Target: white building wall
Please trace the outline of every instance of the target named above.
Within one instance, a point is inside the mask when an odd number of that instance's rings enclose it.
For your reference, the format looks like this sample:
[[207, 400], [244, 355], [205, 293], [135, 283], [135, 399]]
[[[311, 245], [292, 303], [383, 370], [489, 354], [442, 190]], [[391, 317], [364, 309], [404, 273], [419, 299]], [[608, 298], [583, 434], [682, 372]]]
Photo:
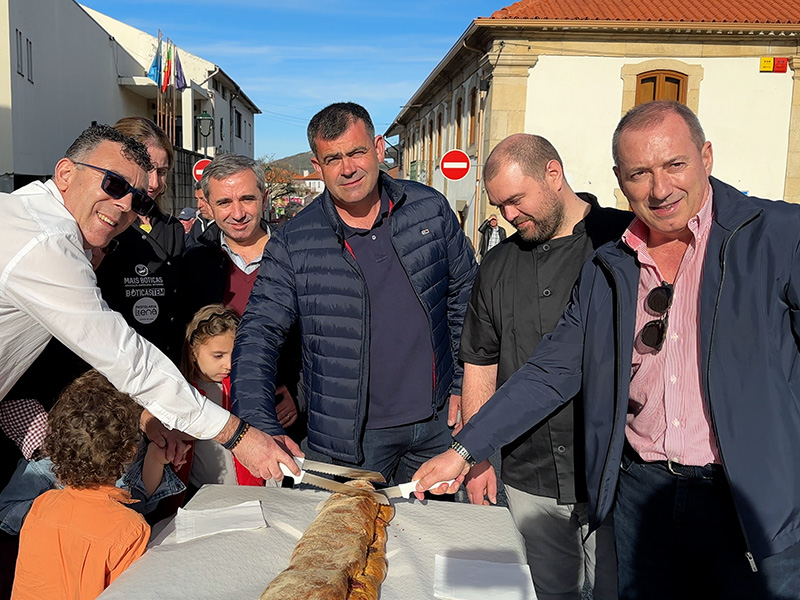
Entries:
[[792, 73], [759, 73], [759, 57], [747, 58], [723, 58], [703, 61], [705, 72], [700, 91], [699, 117], [707, 137], [711, 141], [714, 152], [714, 175], [737, 188], [750, 194], [773, 199], [783, 198], [786, 172], [792, 91]]
[[11, 45], [13, 32], [9, 30], [9, 16], [8, 3], [0, 11], [0, 140], [3, 140], [0, 144], [0, 191], [7, 191], [12, 185], [6, 185], [12, 176], [13, 170], [13, 135], [11, 109], [12, 102], [11, 87]]
[[[773, 198], [782, 198], [786, 165], [792, 86], [792, 74], [758, 73], [759, 58], [673, 58], [690, 65], [701, 65], [705, 71], [700, 87], [699, 119], [715, 151], [714, 176], [753, 194]], [[614, 129], [622, 114], [622, 67], [659, 57], [624, 58], [541, 56], [529, 75], [525, 124], [526, 132], [539, 134], [550, 140], [561, 154], [572, 189], [593, 192], [604, 206], [615, 205], [614, 191], [618, 186], [612, 171], [611, 140]]]
[[[0, 164], [0, 173], [13, 171], [18, 174], [42, 176], [52, 173], [54, 165], [77, 135], [93, 121], [114, 123], [121, 115], [142, 112], [143, 100], [119, 91], [117, 84], [117, 65], [129, 60], [124, 51], [115, 47], [108, 34], [74, 2], [61, 0], [9, 0], [9, 31], [12, 42], [10, 55], [11, 75], [12, 137], [2, 145], [13, 145], [13, 165]], [[27, 55], [23, 60], [25, 75], [17, 74], [15, 32], [17, 28], [23, 33], [23, 47], [30, 39], [33, 52], [33, 84], [28, 79]]]

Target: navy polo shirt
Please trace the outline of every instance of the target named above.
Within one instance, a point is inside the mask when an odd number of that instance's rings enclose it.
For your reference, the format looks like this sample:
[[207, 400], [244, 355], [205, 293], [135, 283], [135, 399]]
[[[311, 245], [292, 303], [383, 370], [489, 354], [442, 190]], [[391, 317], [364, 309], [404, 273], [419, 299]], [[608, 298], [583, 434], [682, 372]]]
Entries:
[[371, 229], [356, 229], [344, 224], [345, 238], [362, 272], [367, 286], [370, 311], [370, 342], [367, 429], [377, 429], [409, 424], [426, 419], [433, 414], [433, 375], [434, 363], [430, 324], [426, 313], [392, 244], [390, 225], [390, 202], [387, 193], [382, 190], [380, 213]]

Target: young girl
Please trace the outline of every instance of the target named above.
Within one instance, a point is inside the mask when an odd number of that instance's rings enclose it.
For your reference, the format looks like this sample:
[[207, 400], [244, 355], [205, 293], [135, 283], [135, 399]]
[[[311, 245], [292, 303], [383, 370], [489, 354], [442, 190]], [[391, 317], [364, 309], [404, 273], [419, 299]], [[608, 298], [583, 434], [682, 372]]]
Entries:
[[[187, 327], [181, 364], [181, 369], [187, 380], [209, 399], [224, 408], [231, 410], [230, 383], [231, 359], [236, 329], [240, 320], [236, 312], [222, 304], [211, 304], [200, 309]], [[263, 480], [255, 477], [233, 457], [232, 453], [214, 440], [195, 440], [188, 480], [191, 486], [198, 489], [205, 484], [265, 485]]]

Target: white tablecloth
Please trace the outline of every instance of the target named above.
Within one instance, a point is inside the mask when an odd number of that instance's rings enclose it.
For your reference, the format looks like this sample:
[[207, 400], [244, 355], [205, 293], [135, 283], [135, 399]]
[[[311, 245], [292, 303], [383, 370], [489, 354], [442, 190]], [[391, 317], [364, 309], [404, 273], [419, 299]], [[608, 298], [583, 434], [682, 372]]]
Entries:
[[[150, 548], [100, 596], [100, 600], [204, 600], [257, 600], [270, 581], [287, 566], [292, 550], [305, 529], [315, 517], [318, 505], [329, 497], [329, 493], [307, 489], [286, 489], [213, 485], [203, 487], [186, 507], [190, 509], [222, 508], [250, 500], [260, 500], [268, 527], [256, 530], [228, 532], [177, 544], [174, 531]], [[433, 600], [434, 558], [436, 554], [458, 558], [505, 563], [525, 563], [524, 544], [507, 509], [436, 501], [401, 501], [396, 503], [396, 516], [387, 529], [388, 576], [381, 588], [381, 600]]]

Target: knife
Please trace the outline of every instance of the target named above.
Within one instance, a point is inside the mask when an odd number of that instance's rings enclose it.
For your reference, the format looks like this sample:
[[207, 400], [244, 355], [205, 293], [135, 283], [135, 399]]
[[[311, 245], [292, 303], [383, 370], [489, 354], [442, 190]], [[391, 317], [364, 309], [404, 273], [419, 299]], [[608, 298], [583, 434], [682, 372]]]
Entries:
[[302, 470], [334, 475], [352, 479], [360, 479], [369, 481], [382, 483], [386, 481], [383, 475], [378, 472], [337, 465], [307, 459], [300, 457], [294, 457], [295, 461]]
[[390, 505], [389, 500], [384, 494], [368, 490], [361, 489], [334, 481], [311, 473], [302, 469], [304, 462], [302, 458], [298, 457], [293, 457], [298, 465], [301, 469], [300, 476], [294, 475], [285, 464], [279, 463], [281, 469], [284, 475], [293, 478], [296, 485], [302, 483], [330, 491], [350, 495], [360, 495], [367, 494], [381, 504]]
[[[378, 493], [386, 495], [386, 497], [391, 499], [396, 498], [410, 498], [410, 496], [416, 489], [418, 480], [400, 484], [393, 486], [376, 490]], [[436, 482], [428, 490], [436, 488], [443, 484], [451, 484], [456, 480], [452, 479], [451, 480]]]

